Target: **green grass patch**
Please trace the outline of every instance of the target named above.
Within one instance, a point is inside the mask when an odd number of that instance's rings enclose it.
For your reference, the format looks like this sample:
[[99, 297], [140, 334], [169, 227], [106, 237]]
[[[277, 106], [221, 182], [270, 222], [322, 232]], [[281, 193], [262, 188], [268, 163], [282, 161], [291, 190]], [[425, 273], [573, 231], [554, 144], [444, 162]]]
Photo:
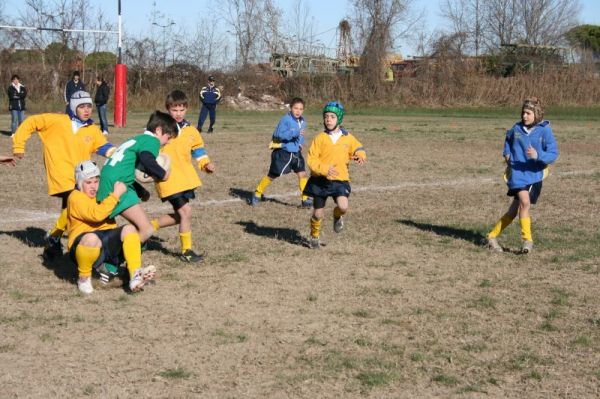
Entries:
[[588, 336], [584, 335], [580, 336], [578, 336], [574, 341], [573, 339], [572, 344], [578, 346], [587, 348], [591, 347], [593, 343], [592, 339]]
[[432, 381], [436, 382], [442, 385], [449, 386], [455, 386], [459, 384], [459, 379], [454, 376], [443, 374], [436, 374], [432, 379]]
[[213, 332], [213, 336], [217, 337], [220, 344], [242, 343], [248, 341], [248, 336], [244, 333], [232, 333], [227, 331], [223, 329], [218, 329]]
[[489, 296], [485, 295], [478, 298], [472, 302], [472, 307], [484, 309], [495, 309], [496, 305], [496, 300]]
[[306, 344], [312, 346], [326, 346], [327, 344], [327, 342], [326, 341], [322, 341], [317, 338], [313, 336], [312, 336], [303, 342]]
[[369, 310], [361, 309], [353, 312], [352, 313], [353, 316], [361, 318], [369, 318], [373, 317], [370, 311]]
[[425, 356], [423, 353], [417, 352], [415, 352], [410, 355], [410, 360], [414, 362], [421, 362], [425, 360]]
[[380, 372], [364, 371], [366, 372], [361, 372], [355, 377], [360, 381], [362, 385], [370, 388], [379, 386], [383, 386], [387, 385], [398, 377], [393, 374], [385, 372]]
[[309, 294], [307, 298], [308, 301], [311, 302], [316, 302], [318, 298], [316, 294]]
[[159, 373], [159, 376], [170, 379], [189, 379], [192, 375], [192, 373], [179, 366], [171, 369], [167, 369]]
[[552, 289], [553, 297], [551, 301], [551, 304], [559, 306], [566, 306], [568, 305], [568, 301], [570, 294], [566, 291], [564, 289], [558, 288], [554, 288]]

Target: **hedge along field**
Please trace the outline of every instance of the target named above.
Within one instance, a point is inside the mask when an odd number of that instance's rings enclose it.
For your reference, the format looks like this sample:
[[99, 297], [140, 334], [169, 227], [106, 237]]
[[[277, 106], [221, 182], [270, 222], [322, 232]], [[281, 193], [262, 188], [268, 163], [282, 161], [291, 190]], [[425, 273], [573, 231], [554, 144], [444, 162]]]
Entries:
[[[367, 148], [369, 159], [364, 167], [351, 166], [352, 192], [345, 230], [338, 236], [332, 231], [332, 202], [327, 205], [320, 252], [304, 247], [309, 228], [310, 210], [300, 209], [295, 176], [284, 176], [267, 189], [268, 200], [253, 209], [244, 202], [269, 166], [268, 141], [281, 113], [219, 113], [215, 134], [204, 136], [206, 147], [218, 170], [211, 176], [202, 175], [204, 184], [196, 193], [193, 224], [195, 248], [207, 256], [203, 264], [189, 266], [174, 257], [179, 246], [176, 228], [161, 230], [143, 255], [144, 263], [158, 266], [158, 282], [135, 296], [118, 287], [99, 288], [88, 298], [77, 294], [75, 268], [66, 257], [51, 265], [41, 265], [43, 237], [59, 210], [59, 201], [47, 197], [39, 139], [30, 139], [25, 159], [14, 169], [0, 167], [0, 383], [4, 397], [40, 397], [88, 396], [97, 397], [407, 397], [597, 397], [600, 390], [599, 200], [600, 184], [600, 127], [596, 117], [556, 117], [548, 111], [561, 153], [532, 212], [535, 249], [529, 256], [490, 253], [480, 244], [489, 228], [508, 206], [501, 154], [504, 132], [515, 120], [512, 112], [438, 116], [433, 113], [383, 113], [351, 111], [344, 121]], [[111, 130], [110, 140], [116, 144], [141, 131], [150, 112], [129, 114], [127, 128]], [[500, 238], [501, 244], [515, 251], [520, 246], [518, 225], [513, 225]], [[170, 210], [154, 196], [145, 206], [152, 217]], [[321, 123], [317, 112], [308, 113], [310, 143]], [[10, 137], [0, 135], [0, 154], [10, 153]], [[9, 116], [1, 115], [0, 126], [8, 126]], [[198, 110], [191, 110], [188, 120], [195, 122]]]

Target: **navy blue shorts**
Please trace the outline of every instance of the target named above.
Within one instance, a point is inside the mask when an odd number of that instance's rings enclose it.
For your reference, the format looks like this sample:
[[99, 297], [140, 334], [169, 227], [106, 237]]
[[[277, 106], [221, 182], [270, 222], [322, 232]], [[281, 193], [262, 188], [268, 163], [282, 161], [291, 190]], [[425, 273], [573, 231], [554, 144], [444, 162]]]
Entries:
[[269, 169], [268, 176], [272, 178], [276, 178], [289, 173], [292, 171], [296, 173], [305, 172], [305, 161], [301, 152], [292, 153], [282, 149], [276, 149], [272, 151], [271, 158], [271, 164]]
[[511, 189], [510, 188], [506, 195], [513, 197], [518, 198], [518, 192], [523, 191], [528, 191], [530, 198], [530, 204], [536, 204], [539, 197], [541, 193], [542, 187], [542, 181], [539, 182], [529, 185], [522, 187]]
[[118, 266], [125, 261], [122, 250], [121, 232], [124, 226], [121, 226], [113, 229], [101, 230], [81, 233], [75, 240], [69, 252], [69, 256], [76, 265], [77, 263], [76, 257], [75, 255], [76, 249], [84, 235], [90, 233], [97, 235], [102, 242], [102, 246], [100, 250], [100, 254], [93, 266], [94, 269], [106, 262], [113, 264]]
[[314, 208], [323, 208], [328, 197], [336, 198], [340, 196], [349, 197], [351, 193], [351, 188], [349, 182], [347, 181], [328, 180], [327, 178], [320, 176], [311, 176], [308, 181], [303, 191], [303, 194], [314, 198]]
[[175, 212], [189, 202], [191, 199], [195, 199], [195, 194], [194, 190], [187, 190], [161, 199], [163, 203], [164, 202], [168, 201], [172, 206]]

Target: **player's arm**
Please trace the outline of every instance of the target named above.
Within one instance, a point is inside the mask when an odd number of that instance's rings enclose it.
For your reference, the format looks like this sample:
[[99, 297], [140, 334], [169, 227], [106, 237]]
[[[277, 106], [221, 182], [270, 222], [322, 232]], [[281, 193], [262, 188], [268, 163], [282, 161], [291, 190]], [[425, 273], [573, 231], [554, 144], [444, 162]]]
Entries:
[[221, 97], [221, 92], [219, 88], [215, 88], [216, 98], [216, 103], [218, 103], [220, 101]]
[[312, 174], [324, 176], [328, 175], [331, 165], [325, 163], [320, 159], [321, 153], [321, 148], [319, 136], [317, 136], [311, 144], [308, 154], [307, 159], [307, 163]]
[[116, 182], [114, 191], [100, 203], [96, 203], [95, 201], [89, 201], [85, 196], [85, 194], [79, 195], [74, 192], [69, 196], [69, 213], [75, 218], [90, 223], [99, 223], [104, 221], [108, 218], [118, 202], [120, 197], [123, 193], [122, 188], [116, 186], [119, 184], [124, 186], [124, 183]]
[[357, 164], [362, 165], [365, 163], [366, 159], [366, 152], [362, 144], [353, 136], [353, 140], [351, 148], [351, 159], [357, 163]]
[[290, 142], [296, 140], [300, 135], [300, 130], [296, 123], [292, 124], [288, 118], [283, 118], [279, 123], [275, 131], [273, 136], [277, 139], [282, 142]]
[[211, 161], [208, 155], [204, 146], [204, 142], [199, 132], [194, 132], [192, 138], [193, 136], [193, 141], [191, 147], [191, 156], [197, 163], [199, 169], [204, 171], [207, 173], [213, 173], [215, 169], [214, 165]]
[[18, 158], [24, 158], [26, 143], [34, 132], [39, 131], [37, 132], [45, 131], [49, 123], [44, 114], [28, 116], [18, 128], [12, 137], [13, 143], [13, 155]]
[[147, 151], [143, 151], [138, 154], [140, 164], [143, 166], [146, 174], [158, 180], [164, 181], [168, 179], [168, 175], [167, 171], [160, 166], [157, 162], [155, 156], [151, 152]]
[[537, 151], [537, 160], [547, 165], [551, 164], [557, 159], [559, 154], [556, 140], [555, 139], [550, 128], [546, 128], [548, 129], [543, 132], [543, 137], [541, 149]]

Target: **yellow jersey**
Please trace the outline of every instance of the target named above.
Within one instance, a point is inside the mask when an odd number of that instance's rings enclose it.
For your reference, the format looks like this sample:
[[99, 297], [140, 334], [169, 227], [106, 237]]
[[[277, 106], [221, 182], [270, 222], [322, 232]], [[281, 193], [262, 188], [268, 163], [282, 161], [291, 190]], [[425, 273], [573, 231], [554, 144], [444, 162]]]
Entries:
[[75, 239], [83, 233], [95, 231], [112, 229], [117, 227], [115, 220], [108, 217], [119, 201], [112, 193], [100, 203], [97, 203], [95, 197], [91, 198], [79, 190], [73, 190], [68, 198], [67, 207], [68, 228], [67, 226], [68, 236], [68, 248], [70, 249]]
[[199, 168], [201, 169], [210, 162], [209, 158], [204, 147], [204, 143], [200, 133], [196, 128], [186, 123], [184, 127], [180, 129], [178, 136], [170, 141], [159, 151], [169, 156], [171, 160], [171, 171], [168, 180], [155, 183], [157, 191], [160, 198], [165, 198], [175, 194], [194, 189], [198, 187], [202, 184], [197, 172], [193, 166], [192, 159], [196, 160]]
[[47, 177], [48, 194], [53, 195], [75, 189], [75, 168], [78, 163], [90, 159], [92, 154], [101, 147], [107, 144], [107, 140], [98, 127], [92, 124], [82, 126], [74, 133], [71, 118], [65, 114], [59, 114], [45, 113], [31, 116], [25, 119], [13, 136], [13, 154], [24, 154], [26, 142], [36, 130], [42, 142], [45, 168]]
[[351, 159], [356, 156], [366, 160], [366, 153], [361, 143], [350, 133], [341, 128], [341, 134], [335, 142], [331, 135], [324, 132], [319, 133], [314, 139], [310, 147], [307, 159], [307, 163], [312, 175], [317, 176], [327, 176], [330, 167], [334, 166], [338, 173], [338, 176], [329, 180], [350, 181], [348, 166]]

